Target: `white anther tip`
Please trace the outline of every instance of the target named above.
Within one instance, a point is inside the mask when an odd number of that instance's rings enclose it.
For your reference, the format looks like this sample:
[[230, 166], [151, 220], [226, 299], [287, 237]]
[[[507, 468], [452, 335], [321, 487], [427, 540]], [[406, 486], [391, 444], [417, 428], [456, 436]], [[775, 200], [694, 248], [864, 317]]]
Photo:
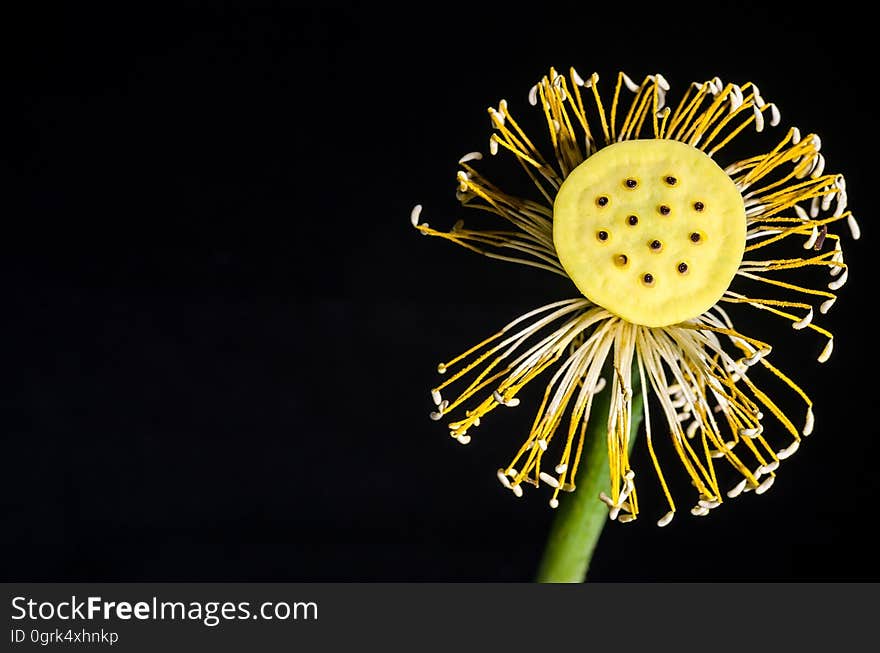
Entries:
[[528, 101], [531, 106], [536, 106], [538, 101], [538, 88], [537, 84], [532, 86], [529, 92], [528, 97]]
[[511, 489], [516, 497], [522, 497], [523, 493], [523, 492], [522, 488], [520, 484], [516, 484], [518, 485], [513, 485]]
[[571, 67], [570, 71], [573, 80], [576, 85], [583, 87], [585, 82], [575, 69], [574, 67]]
[[418, 223], [422, 209], [422, 204], [418, 204], [413, 207], [411, 213], [411, 217], [410, 215], [411, 222], [414, 227], [418, 227]]
[[828, 288], [832, 290], [837, 290], [843, 286], [846, 282], [848, 275], [848, 269], [843, 267], [843, 271], [838, 278], [828, 284]]
[[536, 440], [538, 445], [541, 450], [542, 451], [546, 451], [548, 446], [546, 440], [542, 439]]
[[520, 399], [515, 397], [506, 401], [505, 406], [508, 407], [515, 407], [519, 405], [520, 403]]
[[511, 489], [511, 485], [508, 478], [505, 473], [503, 469], [499, 469], [497, 472], [497, 477], [500, 483], [507, 489]]
[[662, 74], [658, 73], [655, 76], [658, 86], [664, 91], [670, 91], [670, 86], [668, 82]]
[[802, 319], [797, 321], [792, 324], [792, 327], [796, 330], [800, 330], [806, 328], [811, 322], [814, 314], [812, 307], [811, 307], [806, 315]]
[[558, 508], [559, 504], [559, 500], [555, 498], [551, 498], [549, 502], [549, 506], [553, 509], [554, 509]]
[[734, 498], [741, 494], [745, 488], [747, 481], [748, 480], [744, 478], [736, 485], [730, 490], [726, 493], [729, 498]]
[[860, 228], [854, 216], [851, 213], [847, 218], [847, 223], [850, 229], [851, 235], [854, 240], [859, 240], [861, 235]]
[[800, 443], [798, 440], [796, 440], [788, 447], [777, 452], [777, 458], [780, 460], [784, 460], [790, 457], [796, 452], [799, 447]]
[[540, 472], [539, 477], [542, 481], [546, 483], [552, 487], [557, 488], [559, 487], [559, 483], [557, 479], [550, 475], [545, 472]]
[[743, 102], [742, 96], [731, 93], [730, 98], [730, 114], [738, 110]]
[[463, 164], [473, 160], [481, 160], [483, 157], [481, 153], [477, 151], [473, 151], [466, 154], [459, 159], [458, 163]]
[[759, 426], [752, 428], [740, 429], [739, 434], [744, 437], [753, 438], [760, 434], [763, 430], [763, 428], [760, 424]]
[[674, 516], [674, 511], [670, 510], [662, 517], [657, 521], [657, 526], [662, 528], [668, 525], [672, 520]]
[[811, 249], [815, 244], [819, 236], [819, 232], [818, 228], [814, 225], [810, 236], [804, 244], [803, 248], [807, 250]]
[[437, 365], [437, 372], [440, 374], [445, 374], [447, 370], [447, 368], [445, 364], [441, 363]]
[[429, 418], [433, 421], [438, 421], [442, 418], [443, 414], [441, 412], [437, 411], [433, 411], [429, 414]]
[[821, 363], [825, 362], [831, 357], [831, 353], [834, 348], [834, 338], [831, 338], [825, 346], [825, 348], [816, 360], [817, 360]]
[[805, 419], [805, 423], [801, 433], [805, 436], [808, 436], [812, 434], [814, 426], [814, 415], [811, 407], [808, 407]]
[[769, 490], [775, 481], [775, 476], [770, 476], [763, 481], [755, 490], [755, 494], [762, 494]]
[[618, 521], [621, 523], [629, 523], [635, 520], [637, 516], [630, 514], [624, 514], [619, 517]]
[[440, 392], [436, 389], [432, 389], [431, 391], [431, 395], [435, 405], [439, 406], [442, 402], [442, 398]]
[[763, 113], [760, 108], [756, 103], [753, 107], [753, 112], [754, 114], [756, 131], [759, 132], [763, 131], [764, 125], [764, 118]]
[[499, 148], [498, 143], [496, 139], [494, 133], [489, 140], [489, 149], [490, 155], [494, 156], [497, 155]]
[[781, 115], [779, 110], [775, 103], [770, 104], [771, 117], [769, 122], [771, 126], [777, 126], [781, 119]]
[[568, 467], [568, 465], [564, 463], [559, 463], [555, 468], [556, 473], [559, 474], [563, 474], [567, 471]]
[[833, 297], [823, 302], [820, 306], [820, 312], [825, 315], [835, 302], [837, 297]]
[[638, 84], [637, 84], [625, 73], [621, 73], [622, 79], [627, 88], [632, 92], [637, 92], [640, 88]]
[[469, 435], [460, 435], [456, 437], [456, 439], [460, 444], [465, 445], [469, 444], [471, 440], [471, 436]]
[[695, 516], [704, 516], [708, 514], [709, 510], [702, 506], [698, 505], [691, 508], [691, 514]]

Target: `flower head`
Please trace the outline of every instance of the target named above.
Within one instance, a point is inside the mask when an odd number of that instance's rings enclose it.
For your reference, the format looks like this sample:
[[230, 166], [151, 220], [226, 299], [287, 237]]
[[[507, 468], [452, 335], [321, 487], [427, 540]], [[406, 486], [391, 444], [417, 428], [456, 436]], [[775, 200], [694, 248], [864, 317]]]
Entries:
[[[659, 437], [665, 437], [697, 492], [691, 513], [699, 516], [746, 491], [761, 494], [770, 488], [780, 465], [813, 429], [812, 401], [798, 385], [770, 361], [771, 344], [737, 329], [724, 307], [738, 303], [769, 313], [825, 340], [817, 350], [819, 363], [829, 360], [833, 334], [814, 323], [814, 302], [826, 314], [847, 277], [841, 242], [831, 229], [844, 220], [855, 240], [860, 230], [848, 207], [844, 176], [826, 172], [819, 137], [791, 127], [759, 154], [721, 163], [724, 153], [752, 132], [762, 132], [781, 123], [778, 107], [764, 101], [756, 84], [723, 84], [719, 78], [690, 85], [676, 103], [668, 103], [670, 86], [661, 74], [647, 76], [639, 85], [620, 72], [609, 98], [600, 93], [597, 73], [585, 80], [572, 68], [567, 78], [552, 69], [528, 94], [529, 103], [543, 112], [553, 156], [547, 159], [512, 115], [505, 100], [488, 111], [493, 125], [489, 153], [513, 155], [538, 192], [532, 199], [497, 188], [474, 167], [483, 156], [475, 151], [460, 159], [458, 198], [463, 206], [494, 214], [509, 223], [507, 228], [466, 229], [461, 220], [447, 233], [420, 222], [421, 206], [414, 208], [411, 222], [422, 234], [443, 238], [490, 257], [550, 271], [572, 280], [579, 296], [550, 303], [521, 316], [467, 351], [437, 366], [444, 378], [431, 392], [436, 407], [431, 419], [447, 419], [451, 437], [466, 445], [474, 429], [494, 408], [518, 406], [520, 390], [539, 376], [550, 377], [527, 438], [497, 478], [518, 497], [524, 483], [551, 488], [550, 505], [556, 508], [560, 491], [572, 491], [595, 394], [610, 392], [607, 439], [611, 486], [601, 497], [613, 518], [626, 523], [638, 517], [635, 473], [630, 464], [630, 426], [634, 391], [644, 398], [646, 444], [669, 508], [657, 525], [666, 526], [678, 510], [656, 452]], [[751, 368], [767, 370], [805, 404], [802, 419], [791, 419], [758, 384]], [[828, 270], [827, 289], [818, 287], [810, 275], [797, 279], [808, 267]], [[717, 467], [723, 463], [734, 470], [737, 482], [722, 488]]]

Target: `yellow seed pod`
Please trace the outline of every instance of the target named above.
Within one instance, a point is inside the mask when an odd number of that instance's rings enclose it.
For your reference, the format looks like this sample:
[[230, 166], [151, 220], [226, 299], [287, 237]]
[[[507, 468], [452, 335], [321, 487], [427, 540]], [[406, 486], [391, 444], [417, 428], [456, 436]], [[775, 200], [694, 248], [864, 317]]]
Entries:
[[662, 138], [618, 142], [598, 151], [573, 170], [561, 186], [555, 200], [553, 212], [553, 239], [560, 262], [577, 287], [588, 299], [631, 323], [652, 327], [668, 326], [696, 317], [713, 306], [729, 286], [741, 262], [745, 246], [746, 220], [742, 196], [731, 179], [707, 154], [685, 143]]

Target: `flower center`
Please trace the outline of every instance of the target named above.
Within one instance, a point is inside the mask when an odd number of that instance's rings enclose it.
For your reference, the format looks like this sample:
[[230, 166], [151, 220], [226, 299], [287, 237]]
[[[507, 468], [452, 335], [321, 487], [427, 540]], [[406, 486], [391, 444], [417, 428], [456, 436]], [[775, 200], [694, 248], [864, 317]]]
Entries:
[[712, 307], [726, 291], [741, 262], [745, 246], [746, 220], [742, 196], [729, 176], [705, 153], [687, 144], [665, 139], [621, 141], [599, 150], [574, 169], [561, 186], [554, 202], [553, 237], [559, 260], [573, 282], [587, 298], [631, 323], [653, 327], [665, 326], [692, 319]]

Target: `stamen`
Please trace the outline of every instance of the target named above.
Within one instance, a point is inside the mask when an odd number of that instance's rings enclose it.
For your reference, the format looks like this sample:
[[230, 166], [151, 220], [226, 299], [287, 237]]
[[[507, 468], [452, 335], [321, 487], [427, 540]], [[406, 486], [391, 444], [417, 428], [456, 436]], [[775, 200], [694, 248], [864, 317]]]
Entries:
[[775, 471], [779, 466], [779, 462], [774, 460], [769, 463], [764, 465], [759, 468], [761, 474], [766, 474]]
[[666, 92], [668, 92], [671, 88], [668, 82], [662, 74], [656, 72], [655, 78], [660, 89]]
[[621, 73], [623, 81], [626, 86], [630, 91], [634, 93], [639, 91], [640, 86], [634, 82], [627, 74]]
[[832, 290], [837, 290], [843, 286], [846, 282], [848, 275], [848, 268], [844, 267], [841, 275], [837, 279], [833, 281], [828, 284], [828, 288]]
[[854, 216], [851, 213], [847, 218], [847, 223], [851, 233], [852, 238], [855, 240], [859, 240], [861, 235], [859, 226]]
[[822, 175], [825, 165], [825, 159], [823, 154], [819, 153], [816, 158], [816, 163], [813, 169], [810, 174], [811, 178], [817, 178]]
[[819, 236], [819, 231], [818, 229], [814, 224], [811, 235], [805, 243], [804, 242], [803, 248], [808, 250], [812, 248], [815, 244]]
[[672, 520], [675, 514], [673, 510], [670, 510], [662, 517], [657, 521], [657, 526], [662, 528], [669, 524]]
[[814, 251], [820, 251], [824, 243], [827, 236], [827, 225], [823, 224], [819, 232], [818, 237], [813, 247]]
[[814, 425], [814, 416], [811, 405], [809, 406], [806, 415], [805, 420], [805, 424], [802, 430], [802, 434], [805, 436], [809, 436], [812, 433]]
[[473, 151], [466, 154], [459, 159], [458, 163], [461, 164], [474, 160], [482, 160], [483, 157], [481, 153], [477, 151]]
[[755, 438], [763, 432], [763, 426], [759, 424], [757, 427], [742, 429], [739, 430], [739, 434], [744, 437]]
[[757, 105], [753, 105], [753, 110], [755, 121], [756, 131], [761, 132], [764, 127], [764, 118], [763, 113]]
[[833, 348], [833, 338], [828, 340], [827, 344], [818, 358], [818, 362], [822, 363], [826, 362], [829, 358], [832, 352]]
[[794, 440], [790, 446], [777, 452], [777, 458], [780, 460], [784, 460], [788, 458], [794, 454], [797, 450], [799, 448], [800, 442], [799, 440]]
[[755, 490], [755, 494], [762, 494], [769, 490], [775, 481], [775, 476], [770, 476], [763, 481]]
[[831, 307], [836, 301], [836, 297], [833, 297], [821, 303], [820, 308], [820, 312], [825, 315]]
[[812, 306], [805, 317], [793, 323], [792, 326], [795, 330], [800, 330], [804, 328], [809, 325], [812, 320], [813, 316], [813, 311]]
[[729, 498], [735, 498], [742, 493], [746, 486], [748, 479], [744, 478], [736, 485], [726, 493]]

